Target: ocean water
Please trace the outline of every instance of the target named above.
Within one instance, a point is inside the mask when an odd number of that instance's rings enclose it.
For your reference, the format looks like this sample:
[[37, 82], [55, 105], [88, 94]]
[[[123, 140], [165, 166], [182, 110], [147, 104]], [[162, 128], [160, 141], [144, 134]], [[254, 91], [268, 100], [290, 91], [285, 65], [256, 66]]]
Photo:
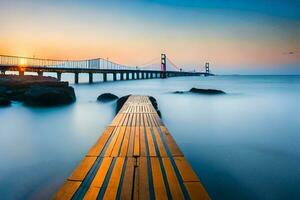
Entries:
[[[190, 163], [197, 173], [212, 199], [275, 199], [300, 199], [300, 76], [216, 76], [214, 77], [178, 77], [174, 78], [100, 83], [91, 85], [87, 84], [74, 85], [77, 97], [77, 102], [71, 105], [53, 108], [36, 108], [26, 107], [19, 103], [15, 103], [9, 108], [0, 108], [0, 199], [49, 199], [70, 174], [115, 115], [115, 103], [99, 103], [95, 100], [100, 93], [111, 92], [119, 96], [130, 94], [152, 95], [157, 99], [163, 120]], [[188, 90], [192, 87], [220, 89], [226, 91], [226, 95], [211, 96], [191, 94], [171, 94], [175, 90]], [[72, 76], [64, 74], [63, 79], [72, 80]], [[89, 79], [83, 75], [79, 78], [85, 82]]]

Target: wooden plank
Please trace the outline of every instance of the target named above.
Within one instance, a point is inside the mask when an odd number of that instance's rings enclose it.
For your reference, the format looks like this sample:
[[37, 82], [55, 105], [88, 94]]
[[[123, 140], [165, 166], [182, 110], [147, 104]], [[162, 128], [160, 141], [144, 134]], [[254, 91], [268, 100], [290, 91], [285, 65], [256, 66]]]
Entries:
[[133, 156], [139, 156], [140, 154], [140, 144], [139, 139], [140, 141], [139, 132], [139, 127], [135, 127], [134, 130], [135, 131], [134, 136], [134, 149]]
[[154, 123], [154, 126], [159, 126], [158, 122], [157, 122], [155, 117], [153, 116], [158, 114], [149, 114], [151, 118]]
[[122, 126], [127, 126], [127, 125], [129, 114], [126, 113], [125, 116], [125, 118], [122, 124]]
[[106, 129], [101, 136], [89, 151], [86, 156], [99, 156], [101, 153], [107, 142], [112, 134], [115, 127], [111, 126], [107, 127]]
[[131, 131], [130, 127], [126, 127], [126, 128], [123, 141], [122, 144], [119, 156], [121, 157], [125, 157], [127, 154], [129, 144], [130, 138], [130, 131]]
[[184, 184], [188, 192], [189, 196], [191, 200], [210, 200], [210, 196], [209, 198], [208, 194], [200, 182], [185, 182]]
[[144, 123], [143, 114], [142, 113], [138, 114], [140, 115], [140, 126], [145, 126]]
[[115, 165], [112, 172], [111, 177], [110, 177], [108, 185], [104, 194], [103, 200], [104, 199], [116, 199], [118, 189], [122, 173], [123, 166], [124, 164], [125, 158], [121, 157], [118, 157], [115, 163]]
[[[134, 184], [133, 195], [133, 199], [135, 200], [139, 200], [139, 189], [138, 191], [139, 187], [138, 188], [139, 184], [139, 171], [137, 167], [135, 167], [134, 174]], [[137, 161], [139, 164], [139, 158], [138, 156]]]
[[149, 122], [149, 126], [152, 126], [150, 127], [156, 126], [156, 125], [151, 116], [151, 114], [147, 113], [147, 117]]
[[184, 182], [199, 182], [199, 179], [189, 164], [184, 157], [174, 157], [174, 160], [177, 167]]
[[139, 133], [140, 137], [140, 156], [147, 156], [147, 151], [145, 137], [145, 133], [143, 132], [145, 132], [144, 128], [146, 127], [140, 127]]
[[115, 128], [112, 138], [105, 152], [104, 156], [106, 157], [111, 155], [113, 149], [119, 135], [120, 129], [121, 127], [119, 126]]
[[176, 199], [181, 200], [179, 199], [184, 199], [184, 196], [180, 186], [180, 184], [177, 178], [176, 174], [169, 158], [162, 158], [162, 160], [166, 175], [168, 182], [169, 187], [172, 198], [172, 199]]
[[126, 169], [125, 169], [123, 182], [121, 190], [120, 199], [129, 200], [133, 199], [132, 198], [132, 195], [134, 179], [134, 175], [135, 161], [136, 163], [135, 158], [131, 157], [128, 157], [126, 163]]
[[146, 112], [144, 115], [143, 113], [144, 122], [144, 126], [147, 126], [145, 127], [149, 126], [149, 123], [148, 122]]
[[152, 136], [151, 131], [149, 127], [146, 127], [146, 133], [148, 144], [149, 157], [150, 156], [156, 156], [155, 144], [154, 143]]
[[164, 137], [167, 145], [173, 157], [178, 156], [183, 156], [183, 155], [182, 151], [181, 151], [173, 138], [166, 128], [165, 126], [160, 126], [161, 130], [162, 130], [162, 134]]
[[123, 126], [121, 128], [120, 126], [120, 131], [118, 137], [114, 146], [112, 152], [111, 156], [113, 157], [117, 157], [119, 154], [119, 153], [121, 146], [124, 136], [126, 128], [127, 127]]
[[165, 200], [163, 199], [168, 199], [168, 198], [164, 182], [162, 172], [161, 170], [159, 161], [157, 157], [150, 157], [151, 161], [152, 175], [154, 191], [155, 195], [155, 199], [160, 200], [160, 199]]
[[91, 187], [98, 187], [98, 188], [102, 187], [104, 180], [109, 169], [113, 159], [112, 157], [104, 157], [100, 166], [91, 184]]
[[157, 128], [155, 127], [153, 127], [153, 129], [156, 141], [159, 151], [161, 157], [167, 157], [167, 154], [164, 146], [159, 133], [158, 132]]
[[138, 113], [136, 113], [136, 126], [140, 126], [140, 114]]
[[150, 199], [149, 184], [148, 170], [147, 157], [140, 157], [139, 160], [139, 167], [138, 165], [139, 173], [139, 199], [145, 200]]
[[83, 199], [84, 200], [96, 200], [100, 191], [100, 188], [94, 187], [90, 187], [86, 193]]
[[68, 180], [77, 181], [83, 181], [83, 180], [93, 165], [97, 157], [84, 157], [84, 158], [81, 162], [69, 177]]
[[132, 127], [136, 126], [136, 117], [137, 117], [135, 113], [133, 114], [132, 125], [130, 126], [134, 126]]
[[134, 132], [135, 128], [133, 127], [128, 127], [130, 131], [130, 136], [128, 149], [127, 154], [128, 158], [129, 157], [133, 156], [134, 142]]
[[62, 187], [61, 186], [58, 192], [57, 192], [53, 198], [53, 200], [68, 200], [72, 199], [73, 196], [79, 187], [80, 187], [81, 183], [82, 182], [76, 181], [67, 181], [69, 180], [65, 181]]

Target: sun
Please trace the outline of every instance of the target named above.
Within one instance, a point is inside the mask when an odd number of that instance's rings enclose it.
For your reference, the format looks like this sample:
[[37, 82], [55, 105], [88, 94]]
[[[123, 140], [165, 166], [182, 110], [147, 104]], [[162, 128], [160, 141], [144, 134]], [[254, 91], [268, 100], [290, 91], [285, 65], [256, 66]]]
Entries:
[[19, 66], [26, 66], [27, 64], [27, 60], [23, 58], [20, 58], [19, 61]]

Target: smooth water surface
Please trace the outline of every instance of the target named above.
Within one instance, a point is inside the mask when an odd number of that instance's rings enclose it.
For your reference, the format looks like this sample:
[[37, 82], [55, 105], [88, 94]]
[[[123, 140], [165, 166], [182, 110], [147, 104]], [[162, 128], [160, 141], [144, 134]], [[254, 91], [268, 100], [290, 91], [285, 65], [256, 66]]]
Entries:
[[[162, 113], [163, 120], [213, 199], [300, 199], [300, 84], [300, 76], [216, 76], [214, 77], [184, 77], [135, 81], [109, 82], [90, 85], [86, 84], [74, 85], [78, 101], [71, 105], [53, 108], [34, 108], [26, 107], [19, 103], [15, 103], [9, 108], [0, 108], [0, 193], [1, 199], [49, 199], [70, 174], [115, 115], [115, 103], [99, 103], [95, 100], [100, 93], [111, 92], [119, 96], [131, 94], [153, 95], [158, 101], [159, 107]], [[226, 91], [226, 95], [211, 96], [191, 94], [171, 94], [177, 90], [188, 90], [192, 87], [220, 89]], [[87, 77], [82, 77], [86, 81]]]

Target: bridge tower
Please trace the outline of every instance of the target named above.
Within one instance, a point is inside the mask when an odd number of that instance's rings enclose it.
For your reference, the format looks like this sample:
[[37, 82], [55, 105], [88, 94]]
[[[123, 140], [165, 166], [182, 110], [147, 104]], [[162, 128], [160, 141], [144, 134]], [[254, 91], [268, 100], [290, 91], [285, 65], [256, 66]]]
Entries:
[[166, 54], [161, 54], [161, 76], [162, 78], [166, 78]]
[[209, 63], [207, 63], [209, 62], [205, 63], [205, 70], [206, 74], [209, 74], [210, 72]]

